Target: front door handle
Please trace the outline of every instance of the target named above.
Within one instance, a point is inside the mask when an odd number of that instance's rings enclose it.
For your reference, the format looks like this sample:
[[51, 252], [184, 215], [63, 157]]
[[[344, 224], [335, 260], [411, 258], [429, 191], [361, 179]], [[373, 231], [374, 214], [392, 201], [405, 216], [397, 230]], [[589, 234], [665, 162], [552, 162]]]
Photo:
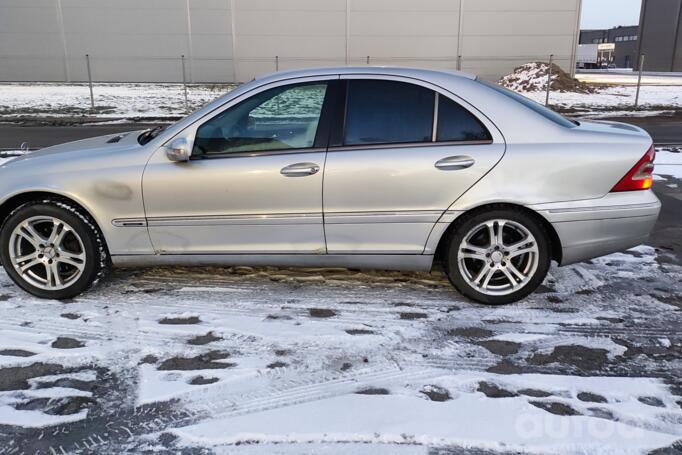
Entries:
[[468, 168], [474, 165], [475, 161], [472, 157], [468, 156], [450, 156], [440, 160], [435, 163], [435, 167], [440, 170], [459, 170]]
[[320, 169], [319, 165], [312, 163], [307, 162], [305, 163], [298, 163], [287, 166], [281, 169], [280, 173], [285, 176], [290, 177], [299, 177], [313, 175], [317, 173]]

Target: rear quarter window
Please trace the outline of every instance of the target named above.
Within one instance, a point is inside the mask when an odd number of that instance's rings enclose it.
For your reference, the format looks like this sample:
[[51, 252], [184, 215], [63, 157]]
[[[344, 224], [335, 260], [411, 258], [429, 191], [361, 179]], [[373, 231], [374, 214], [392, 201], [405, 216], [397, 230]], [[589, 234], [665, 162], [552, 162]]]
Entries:
[[438, 122], [436, 140], [442, 142], [491, 141], [492, 137], [487, 129], [479, 120], [463, 107], [454, 101], [442, 95], [438, 95]]

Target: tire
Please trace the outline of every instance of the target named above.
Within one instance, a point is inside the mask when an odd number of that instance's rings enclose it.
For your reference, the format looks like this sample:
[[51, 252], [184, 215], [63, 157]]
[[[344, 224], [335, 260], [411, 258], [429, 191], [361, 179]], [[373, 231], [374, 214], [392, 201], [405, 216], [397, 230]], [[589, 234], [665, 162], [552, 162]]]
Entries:
[[[448, 277], [458, 292], [472, 300], [481, 303], [495, 305], [509, 304], [520, 300], [534, 292], [546, 277], [551, 261], [549, 236], [541, 222], [534, 216], [520, 209], [501, 206], [482, 211], [473, 212], [456, 221], [448, 240], [445, 264]], [[498, 242], [500, 230], [502, 234], [502, 243]]]
[[14, 210], [8, 217], [0, 229], [0, 258], [8, 275], [16, 284], [29, 293], [39, 298], [61, 300], [74, 297], [86, 291], [109, 271], [109, 256], [101, 234], [94, 221], [79, 208], [67, 202], [56, 199], [28, 202]]

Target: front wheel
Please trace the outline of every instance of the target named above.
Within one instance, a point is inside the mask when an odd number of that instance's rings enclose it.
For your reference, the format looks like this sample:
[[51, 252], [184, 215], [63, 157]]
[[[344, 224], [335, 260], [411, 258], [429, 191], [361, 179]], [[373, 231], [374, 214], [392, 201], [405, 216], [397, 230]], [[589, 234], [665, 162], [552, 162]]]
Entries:
[[2, 227], [0, 234], [0, 252], [3, 265], [9, 276], [24, 290], [40, 298], [57, 299], [71, 298], [85, 291], [107, 270], [108, 256], [98, 229], [85, 213], [67, 203], [55, 200], [46, 200], [39, 202], [31, 202], [23, 205], [12, 212]]
[[524, 211], [511, 208], [500, 208], [476, 213], [466, 216], [455, 225], [450, 240], [446, 266], [449, 279], [459, 292], [477, 302], [489, 304], [505, 304], [517, 301], [532, 293], [542, 282], [546, 276], [551, 261], [548, 235], [540, 222]]

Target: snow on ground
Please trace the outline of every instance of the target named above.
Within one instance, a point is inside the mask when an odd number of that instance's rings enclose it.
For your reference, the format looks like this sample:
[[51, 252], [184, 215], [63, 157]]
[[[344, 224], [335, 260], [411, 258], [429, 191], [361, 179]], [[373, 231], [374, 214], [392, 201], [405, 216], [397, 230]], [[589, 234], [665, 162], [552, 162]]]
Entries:
[[210, 449], [216, 453], [298, 454], [303, 453], [397, 454], [456, 453], [638, 453], [671, 445], [682, 437], [682, 385], [678, 373], [682, 367], [682, 267], [661, 259], [667, 254], [644, 245], [631, 251], [564, 268], [553, 268], [540, 291], [518, 304], [500, 307], [476, 306], [457, 295], [441, 273], [360, 272], [343, 269], [211, 268], [166, 268], [118, 271], [86, 295], [64, 302], [37, 300], [20, 291], [0, 268], [0, 446], [30, 453], [130, 453]]
[[[658, 115], [667, 110], [682, 108], [682, 86], [647, 86], [641, 88], [640, 97], [640, 111], [633, 110], [636, 93], [636, 87], [626, 86], [618, 86], [601, 89], [594, 93], [554, 92], [550, 93], [550, 104], [555, 107], [574, 110], [574, 115], [599, 116], [610, 116], [627, 115], [631, 116], [644, 115]], [[545, 104], [545, 92], [525, 92], [521, 93], [539, 103]]]
[[[552, 76], [552, 90], [550, 94], [550, 105], [573, 115], [594, 117], [607, 116], [642, 116], [659, 115], [664, 112], [680, 108], [682, 104], [682, 77], [668, 77], [657, 75], [648, 75], [644, 86], [640, 88], [639, 109], [634, 108], [637, 87], [631, 84], [632, 75], [607, 73], [577, 75], [578, 81], [603, 84], [610, 80], [614, 87], [598, 87], [593, 91], [589, 85], [577, 83], [566, 73], [556, 68], [560, 75], [555, 71]], [[517, 68], [511, 73], [500, 80], [501, 85], [518, 92], [544, 105], [546, 98], [548, 64], [540, 62], [532, 62]], [[622, 85], [616, 82], [622, 80]]]
[[[5, 83], [0, 85], [0, 119], [15, 119], [19, 117], [75, 117], [84, 116], [103, 119], [137, 118], [174, 119], [186, 115], [182, 85], [174, 84], [96, 84], [94, 88], [96, 109], [91, 112], [88, 84], [49, 84], [41, 83], [31, 84]], [[550, 96], [551, 105], [568, 110], [576, 115], [602, 116], [627, 115], [655, 115], [682, 107], [682, 85], [670, 86], [643, 86], [640, 95], [640, 110], [633, 110], [636, 88], [631, 86], [618, 86], [601, 89], [596, 93], [552, 92]], [[196, 109], [233, 89], [233, 85], [189, 85], [189, 112]], [[522, 93], [527, 96], [543, 104], [546, 96], [543, 90]]]
[[216, 85], [188, 85], [189, 110], [185, 107], [183, 86], [178, 84], [144, 84], [140, 83], [96, 84], [93, 89], [95, 101], [95, 110], [91, 112], [89, 88], [87, 84], [32, 83], [2, 83], [0, 87], [0, 117], [33, 116], [65, 117], [86, 115], [101, 118], [133, 118], [137, 117], [156, 118], [175, 118], [183, 116], [233, 89], [234, 85], [230, 84]]
[[654, 173], [656, 179], [666, 181], [670, 179], [675, 181], [668, 184], [669, 187], [676, 188], [678, 184], [676, 181], [682, 179], [682, 150], [679, 148], [666, 148], [664, 147], [657, 150]]

